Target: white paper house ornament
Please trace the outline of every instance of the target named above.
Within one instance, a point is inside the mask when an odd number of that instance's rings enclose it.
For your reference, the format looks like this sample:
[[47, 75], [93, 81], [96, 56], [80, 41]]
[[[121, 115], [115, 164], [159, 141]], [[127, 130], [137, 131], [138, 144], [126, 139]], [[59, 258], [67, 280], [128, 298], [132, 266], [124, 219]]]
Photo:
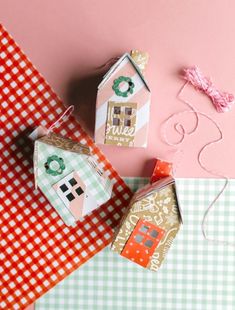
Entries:
[[34, 159], [34, 170], [36, 186], [39, 188], [59, 214], [65, 223], [69, 226], [74, 226], [77, 220], [83, 217], [109, 200], [112, 193], [112, 184], [105, 172], [101, 169], [92, 156], [88, 147], [74, 141], [52, 133], [35, 140]]
[[150, 111], [150, 98], [151, 96], [150, 89], [142, 72], [139, 66], [130, 55], [129, 53], [126, 53], [114, 64], [106, 74], [98, 87], [96, 105], [95, 141], [96, 143], [101, 144], [122, 146], [129, 147], [147, 147], [148, 126]]

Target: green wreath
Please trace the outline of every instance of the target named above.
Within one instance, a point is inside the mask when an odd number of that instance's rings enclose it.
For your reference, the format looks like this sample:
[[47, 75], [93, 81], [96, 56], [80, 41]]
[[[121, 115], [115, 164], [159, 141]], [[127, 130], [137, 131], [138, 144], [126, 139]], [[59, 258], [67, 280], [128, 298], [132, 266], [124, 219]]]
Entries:
[[65, 165], [63, 159], [57, 156], [57, 155], [53, 155], [47, 158], [47, 161], [44, 165], [46, 169], [46, 173], [51, 174], [49, 175], [56, 176], [62, 174], [65, 169]]
[[[133, 82], [130, 77], [121, 76], [114, 80], [114, 82], [112, 88], [117, 96], [127, 97], [129, 94], [133, 94], [134, 88], [135, 86]], [[123, 82], [127, 82], [129, 85], [128, 89], [125, 91], [121, 91], [119, 88], [120, 83], [122, 83]]]

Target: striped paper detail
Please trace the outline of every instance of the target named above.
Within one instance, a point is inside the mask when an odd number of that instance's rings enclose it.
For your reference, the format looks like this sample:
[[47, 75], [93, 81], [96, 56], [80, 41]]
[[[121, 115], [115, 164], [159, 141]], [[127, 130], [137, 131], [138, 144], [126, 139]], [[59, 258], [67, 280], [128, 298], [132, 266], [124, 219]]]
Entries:
[[[122, 103], [128, 102], [132, 102], [137, 103], [137, 110], [136, 129], [133, 147], [146, 147], [147, 145], [148, 126], [150, 114], [150, 93], [143, 82], [143, 81], [131, 63], [128, 58], [124, 58], [118, 67], [110, 77], [98, 91], [97, 97], [96, 110], [95, 138], [96, 143], [101, 144], [105, 144], [105, 133], [107, 117], [108, 109], [108, 104], [110, 101]], [[135, 85], [134, 89], [134, 93], [129, 95], [128, 97], [121, 97], [116, 95], [112, 88], [114, 80], [122, 75], [130, 77]]]

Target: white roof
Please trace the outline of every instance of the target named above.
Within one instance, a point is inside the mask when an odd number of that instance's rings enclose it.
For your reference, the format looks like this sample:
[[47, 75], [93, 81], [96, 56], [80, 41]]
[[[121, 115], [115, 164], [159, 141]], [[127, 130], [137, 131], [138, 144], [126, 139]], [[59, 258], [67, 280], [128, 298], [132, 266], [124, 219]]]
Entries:
[[109, 70], [104, 76], [103, 79], [99, 85], [98, 84], [98, 89], [102, 88], [106, 82], [112, 75], [116, 70], [121, 63], [125, 58], [129, 58], [128, 59], [134, 67], [137, 72], [147, 88], [150, 92], [150, 89], [148, 85], [146, 80], [140, 70], [138, 66], [132, 58], [129, 53], [125, 53]]

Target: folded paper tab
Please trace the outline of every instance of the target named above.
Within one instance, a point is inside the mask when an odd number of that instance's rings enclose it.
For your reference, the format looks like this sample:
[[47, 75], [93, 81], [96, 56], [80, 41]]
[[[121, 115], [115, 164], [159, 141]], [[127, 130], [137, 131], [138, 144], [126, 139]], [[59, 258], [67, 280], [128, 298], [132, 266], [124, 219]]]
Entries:
[[49, 134], [35, 140], [34, 153], [34, 169], [35, 183], [58, 213], [67, 226], [75, 226], [77, 221], [110, 199], [112, 191], [112, 183], [104, 171], [98, 165], [90, 152], [89, 147], [72, 140], [50, 132]]
[[98, 87], [96, 103], [95, 141], [98, 144], [103, 144], [130, 147], [147, 147], [148, 125], [149, 121], [151, 94], [150, 89], [146, 80], [142, 73], [142, 67], [140, 61], [143, 57], [142, 58], [135, 53], [137, 58], [134, 59], [129, 53], [125, 53], [109, 70], [104, 76]]
[[152, 183], [156, 182], [156, 181], [169, 176], [172, 176], [172, 163], [171, 163], [157, 159], [156, 158], [156, 163], [150, 181]]
[[137, 50], [132, 50], [130, 54], [130, 55], [139, 67], [141, 72], [142, 72], [143, 75], [145, 71], [148, 63], [149, 58], [149, 54], [146, 52], [141, 51]]
[[174, 239], [180, 228], [182, 222], [181, 213], [176, 191], [176, 185], [174, 179], [170, 176], [159, 180], [152, 184], [148, 184], [134, 194], [129, 207], [121, 222], [119, 227], [115, 235], [111, 248], [114, 251], [147, 269], [157, 271], [164, 259]]

